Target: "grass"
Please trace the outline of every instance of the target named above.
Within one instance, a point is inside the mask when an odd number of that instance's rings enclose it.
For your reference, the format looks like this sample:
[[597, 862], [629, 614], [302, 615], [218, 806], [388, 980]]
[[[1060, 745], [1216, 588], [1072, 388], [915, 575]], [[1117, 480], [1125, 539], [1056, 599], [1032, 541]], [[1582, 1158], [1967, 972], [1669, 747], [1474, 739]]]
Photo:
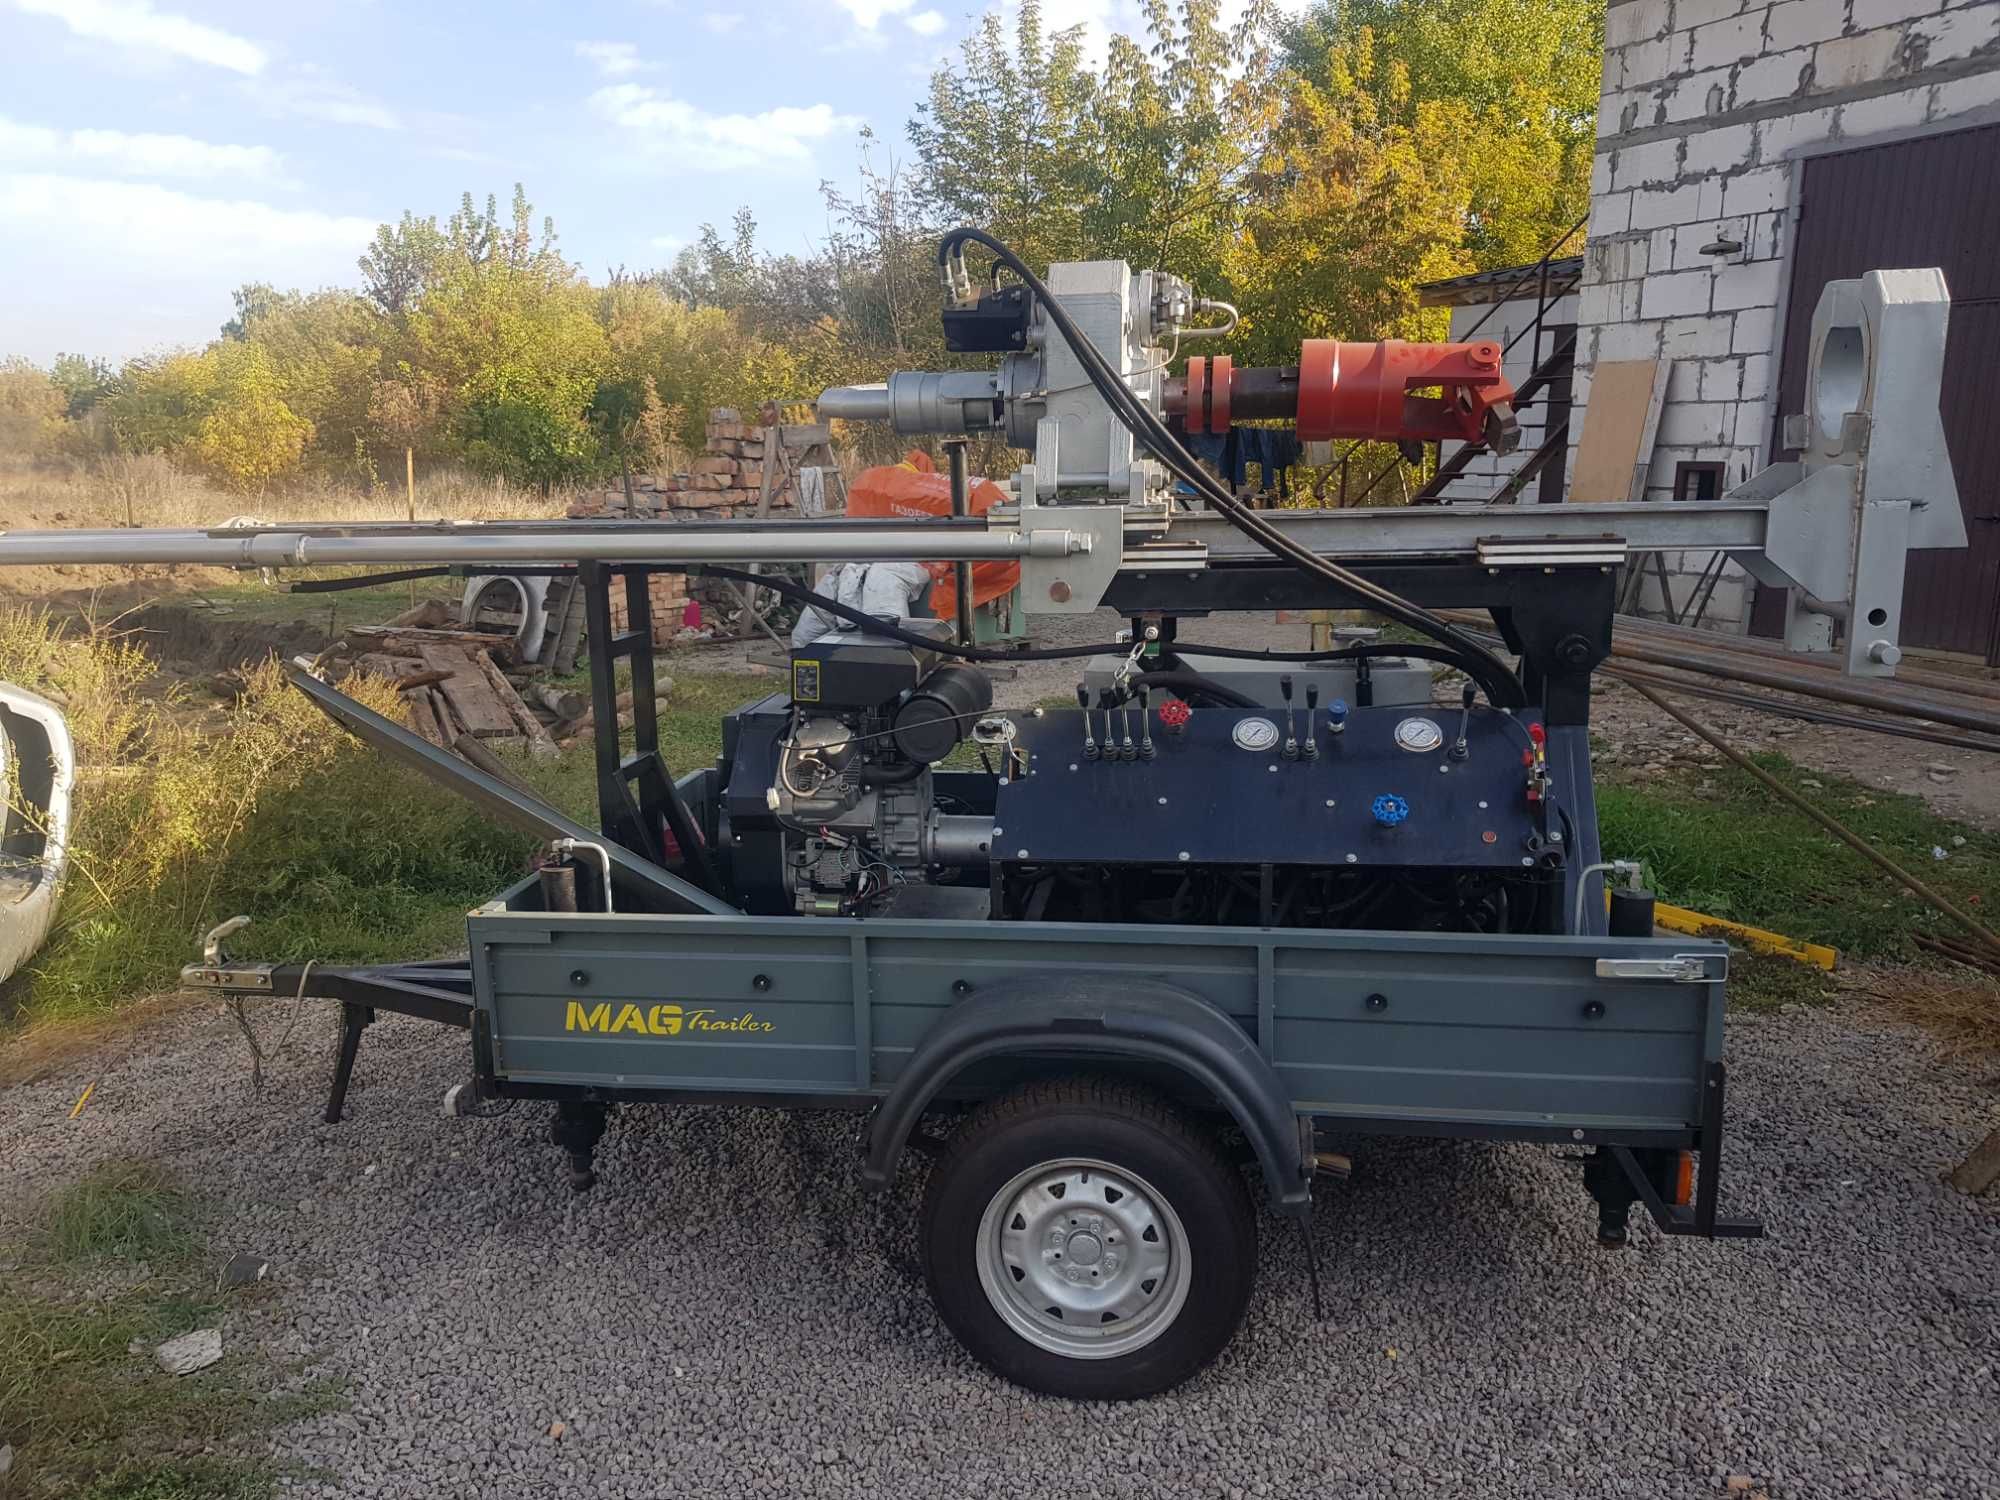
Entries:
[[[108, 455], [90, 463], [0, 466], [0, 515], [32, 515], [37, 525], [86, 527], [208, 527], [245, 514], [272, 521], [344, 522], [407, 519], [409, 504], [400, 482], [370, 487], [305, 475], [268, 494], [251, 496], [226, 491], [156, 455]], [[565, 491], [542, 493], [447, 467], [420, 475], [416, 495], [417, 518], [463, 520], [561, 516], [572, 497]]]
[[[785, 690], [784, 680], [776, 674], [714, 673], [674, 673], [672, 656], [660, 658], [675, 680], [673, 690], [664, 698], [659, 723], [659, 749], [675, 777], [714, 763], [722, 749], [722, 718], [727, 713], [760, 697]], [[534, 761], [515, 756], [519, 773], [553, 805], [595, 827], [597, 806], [594, 758], [586, 740], [556, 761]], [[624, 740], [626, 750], [632, 748], [629, 731]]]
[[[27, 1021], [88, 1018], [170, 985], [208, 927], [241, 911], [258, 920], [238, 945], [247, 956], [361, 962], [445, 951], [461, 940], [461, 914], [523, 868], [529, 843], [353, 741], [268, 667], [255, 673], [219, 729], [193, 727], [151, 689], [151, 660], [112, 634], [63, 630], [37, 612], [0, 608], [0, 677], [62, 695], [82, 766], [63, 903], [49, 941], [14, 987], [13, 1005]], [[361, 688], [377, 709], [400, 713], [392, 687]]]
[[[1699, 771], [1677, 770], [1642, 781], [1610, 781], [1597, 787], [1604, 857], [1643, 860], [1649, 885], [1667, 902], [1839, 949], [1844, 960], [1910, 960], [1919, 956], [1909, 934], [1958, 932], [1956, 924], [1731, 765]], [[1775, 753], [1754, 760], [1893, 860], [1983, 921], [2000, 909], [2000, 837], [1960, 825], [1931, 811], [1919, 797], [1881, 790], [1829, 773], [1807, 771]], [[1827, 980], [1782, 959], [1737, 960], [1731, 1000], [1754, 1006], [1817, 998], [1830, 990]]]
[[107, 1163], [55, 1195], [47, 1211], [46, 1236], [53, 1257], [67, 1263], [108, 1257], [132, 1260], [174, 1260], [187, 1254], [192, 1245], [189, 1202], [163, 1170], [146, 1162]]
[[[208, 1284], [195, 1227], [198, 1207], [158, 1167], [143, 1163], [112, 1163], [51, 1197], [31, 1242], [38, 1256], [10, 1273], [15, 1283], [0, 1300], [0, 1434], [16, 1448], [13, 1472], [0, 1479], [0, 1500], [60, 1494], [91, 1500], [258, 1500], [271, 1492], [273, 1473], [245, 1444], [263, 1430], [334, 1405], [333, 1393], [317, 1387], [273, 1396], [257, 1388], [271, 1372], [239, 1354], [186, 1377], [160, 1372], [150, 1352], [160, 1342], [196, 1328], [214, 1326], [225, 1306]], [[138, 1278], [109, 1292], [78, 1284], [79, 1263], [124, 1262]]]

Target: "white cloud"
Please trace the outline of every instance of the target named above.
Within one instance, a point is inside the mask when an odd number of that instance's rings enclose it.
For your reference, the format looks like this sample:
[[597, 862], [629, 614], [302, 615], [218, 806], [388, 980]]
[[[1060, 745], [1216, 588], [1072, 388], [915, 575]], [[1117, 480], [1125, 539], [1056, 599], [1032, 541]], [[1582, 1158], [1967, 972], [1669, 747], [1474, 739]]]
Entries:
[[219, 178], [270, 182], [283, 181], [281, 156], [269, 147], [211, 143], [180, 135], [124, 132], [98, 129], [65, 130], [16, 122], [0, 116], [0, 161], [152, 177]]
[[285, 79], [258, 79], [244, 86], [251, 100], [271, 114], [307, 118], [329, 123], [392, 131], [402, 129], [401, 117], [386, 104], [332, 78], [317, 68], [308, 67]]
[[0, 220], [31, 231], [45, 246], [93, 260], [130, 261], [132, 246], [143, 247], [143, 269], [149, 274], [188, 269], [216, 281], [245, 271], [280, 285], [305, 283], [337, 272], [336, 263], [345, 262], [345, 271], [372, 237], [377, 223], [366, 218], [278, 208], [256, 201], [198, 196], [149, 184], [115, 182], [60, 174], [0, 174]]
[[703, 15], [703, 24], [711, 32], [718, 35], [727, 35], [736, 31], [743, 23], [746, 18], [742, 13], [730, 12], [708, 12]]
[[738, 170], [810, 163], [816, 142], [860, 128], [861, 118], [839, 114], [823, 102], [805, 107], [779, 107], [756, 114], [715, 114], [663, 92], [627, 82], [603, 87], [590, 96], [589, 105], [598, 116], [631, 133], [636, 143], [669, 163], [710, 170]]
[[927, 37], [935, 35], [942, 31], [947, 23], [945, 16], [937, 10], [930, 9], [906, 16], [905, 23], [909, 29], [918, 35]]
[[653, 67], [640, 58], [636, 45], [630, 42], [594, 41], [581, 41], [573, 44], [575, 54], [586, 61], [603, 76], [610, 78], [626, 77]]
[[679, 237], [671, 235], [660, 235], [649, 238], [649, 247], [666, 252], [676, 251], [683, 247], [686, 242]]
[[268, 62], [267, 52], [255, 42], [181, 16], [157, 11], [148, 0], [12, 0], [23, 12], [55, 18], [81, 37], [169, 55], [247, 75], [258, 75]]
[[884, 15], [898, 15], [911, 11], [917, 0], [837, 0], [838, 5], [852, 17], [859, 26], [868, 31], [876, 30]]

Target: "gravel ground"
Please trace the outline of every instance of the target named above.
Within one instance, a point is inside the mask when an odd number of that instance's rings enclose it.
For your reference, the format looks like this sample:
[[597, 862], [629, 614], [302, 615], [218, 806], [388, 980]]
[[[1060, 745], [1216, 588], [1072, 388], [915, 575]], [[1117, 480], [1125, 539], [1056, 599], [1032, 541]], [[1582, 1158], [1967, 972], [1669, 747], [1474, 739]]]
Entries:
[[[1577, 1170], [1536, 1147], [1359, 1140], [1354, 1180], [1324, 1190], [1316, 1229], [1330, 1316], [1314, 1322], [1296, 1233], [1267, 1218], [1263, 1271], [1247, 1325], [1219, 1365], [1173, 1394], [1136, 1406], [1097, 1408], [1031, 1396], [984, 1373], [940, 1329], [914, 1264], [920, 1162], [880, 1201], [853, 1186], [857, 1118], [754, 1111], [626, 1110], [607, 1136], [594, 1193], [570, 1195], [539, 1104], [494, 1120], [442, 1120], [438, 1101], [466, 1065], [463, 1035], [394, 1019], [370, 1029], [344, 1125], [320, 1125], [326, 1015], [301, 1024], [253, 1097], [233, 1023], [204, 1009], [167, 1021], [107, 1062], [84, 1058], [0, 1096], [0, 1221], [98, 1159], [138, 1155], [172, 1163], [221, 1210], [217, 1256], [251, 1249], [271, 1258], [276, 1300], [229, 1318], [228, 1343], [337, 1378], [352, 1407], [281, 1431], [276, 1455], [319, 1471], [291, 1489], [308, 1497], [620, 1497], [883, 1494], [1677, 1496], [1721, 1494], [1738, 1474], [1773, 1496], [2000, 1497], [2000, 1201], [1958, 1197], [1938, 1177], [2000, 1117], [2000, 1078], [1939, 1060], [1926, 1036], [1856, 1003], [1734, 1022], [1726, 1209], [1765, 1216], [1772, 1234], [1762, 1243], [1667, 1242], [1641, 1222], [1626, 1253], [1599, 1252]], [[80, 1086], [105, 1071], [81, 1119], [65, 1119]], [[255, 1018], [271, 1040], [284, 1006], [273, 1001]]]

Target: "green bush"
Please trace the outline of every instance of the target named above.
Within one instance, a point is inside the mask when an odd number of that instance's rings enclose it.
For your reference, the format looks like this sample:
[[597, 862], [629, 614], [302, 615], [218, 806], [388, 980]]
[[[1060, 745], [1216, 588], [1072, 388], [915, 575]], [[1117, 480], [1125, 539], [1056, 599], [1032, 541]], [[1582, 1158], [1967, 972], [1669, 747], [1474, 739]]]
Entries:
[[[42, 612], [0, 608], [0, 677], [52, 693], [65, 705], [79, 757], [68, 883], [51, 938], [27, 972], [21, 1010], [29, 1019], [92, 1013], [170, 985], [207, 928], [240, 912], [257, 920], [239, 946], [262, 957], [360, 962], [448, 950], [459, 939], [461, 914], [523, 866], [528, 842], [353, 740], [287, 684], [274, 663], [253, 672], [222, 727], [195, 724], [175, 697], [148, 691], [152, 666], [145, 654], [107, 630], [64, 633]], [[355, 691], [369, 706], [393, 716], [402, 711], [392, 686], [365, 682]]]

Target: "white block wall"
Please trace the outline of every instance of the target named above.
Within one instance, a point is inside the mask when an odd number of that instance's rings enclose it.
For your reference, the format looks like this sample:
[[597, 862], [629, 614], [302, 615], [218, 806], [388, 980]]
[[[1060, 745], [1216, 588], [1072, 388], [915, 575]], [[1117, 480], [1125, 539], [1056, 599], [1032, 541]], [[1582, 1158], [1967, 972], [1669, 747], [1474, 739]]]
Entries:
[[[1597, 361], [1666, 357], [1676, 360], [1654, 452], [1648, 499], [1667, 497], [1677, 461], [1722, 461], [1731, 487], [1767, 462], [1774, 411], [1788, 247], [1801, 153], [1989, 118], [2000, 103], [2000, 0], [1613, 0], [1608, 9], [1589, 235], [1578, 312], [1579, 339], [1572, 446], [1585, 427], [1591, 373]], [[1749, 591], [1732, 566], [1703, 623], [1741, 627]], [[1707, 556], [1677, 558], [1676, 597], [1684, 600]], [[1720, 258], [1702, 253], [1720, 234], [1747, 247], [1739, 256]]]
[[[1522, 334], [1533, 324], [1538, 298], [1531, 292], [1525, 299], [1513, 299], [1499, 305], [1477, 304], [1452, 308], [1448, 339], [1454, 343], [1495, 337], [1503, 346], [1503, 372], [1517, 390], [1532, 374], [1535, 341], [1533, 333]], [[1516, 452], [1501, 457], [1484, 450], [1469, 465], [1466, 472], [1443, 490], [1443, 498], [1454, 501], [1482, 501], [1491, 498], [1539, 446], [1546, 430], [1546, 404], [1540, 399], [1519, 414], [1520, 442]], [[1543, 323], [1541, 351], [1545, 358], [1555, 342], [1550, 329], [1577, 321], [1579, 301], [1574, 294], [1553, 301]], [[1522, 498], [1533, 503], [1541, 479], [1530, 479]], [[1449, 458], [1462, 444], [1441, 443], [1440, 458]]]

